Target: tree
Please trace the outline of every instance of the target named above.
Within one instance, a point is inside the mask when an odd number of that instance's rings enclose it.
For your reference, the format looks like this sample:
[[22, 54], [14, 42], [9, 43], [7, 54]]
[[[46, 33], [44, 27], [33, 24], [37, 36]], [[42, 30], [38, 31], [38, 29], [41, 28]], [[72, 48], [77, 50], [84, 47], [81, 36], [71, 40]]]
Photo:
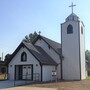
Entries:
[[85, 56], [86, 60], [90, 61], [90, 51], [88, 50], [85, 51]]
[[86, 50], [85, 53], [85, 57], [87, 64], [88, 69], [90, 69], [90, 51], [88, 50]]
[[28, 43], [31, 42], [32, 43], [37, 36], [38, 35], [36, 31], [33, 33], [29, 33], [31, 34], [24, 36], [26, 37], [22, 40]]
[[86, 62], [87, 68], [88, 76], [90, 76], [90, 51], [88, 50], [86, 50], [85, 53]]
[[5, 57], [4, 61], [6, 62], [11, 58], [11, 54], [6, 54]]

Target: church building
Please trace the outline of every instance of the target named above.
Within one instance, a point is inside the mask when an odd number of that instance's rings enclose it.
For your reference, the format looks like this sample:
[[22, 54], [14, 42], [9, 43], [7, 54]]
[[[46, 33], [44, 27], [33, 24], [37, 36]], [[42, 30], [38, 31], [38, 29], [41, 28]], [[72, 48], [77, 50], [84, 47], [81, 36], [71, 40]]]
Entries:
[[19, 80], [28, 79], [34, 81], [34, 80], [45, 81], [49, 81], [54, 80], [54, 76], [52, 75], [56, 75], [57, 79], [66, 80], [82, 80], [86, 78], [86, 74], [85, 59], [85, 30], [83, 22], [80, 19], [77, 15], [73, 13], [73, 6], [74, 6], [73, 4], [71, 5], [72, 9], [72, 13], [66, 18], [64, 23], [61, 24], [61, 44], [50, 39], [41, 35], [38, 35], [35, 39], [31, 45], [31, 43], [21, 42], [20, 44], [13, 53], [11, 58], [8, 62], [8, 69], [9, 79], [12, 80]]

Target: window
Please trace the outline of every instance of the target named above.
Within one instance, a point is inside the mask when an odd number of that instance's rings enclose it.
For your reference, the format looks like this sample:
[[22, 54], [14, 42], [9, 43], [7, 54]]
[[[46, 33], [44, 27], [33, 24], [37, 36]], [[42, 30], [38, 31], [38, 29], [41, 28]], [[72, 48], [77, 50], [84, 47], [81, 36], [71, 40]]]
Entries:
[[27, 55], [24, 51], [21, 55], [21, 61], [27, 61]]
[[24, 69], [26, 68], [25, 66]]
[[30, 68], [31, 68], [31, 66], [27, 67]]
[[83, 34], [83, 27], [81, 27], [81, 34]]
[[50, 49], [50, 45], [48, 45], [49, 50]]
[[72, 34], [73, 33], [73, 29], [72, 25], [69, 24], [67, 28], [67, 34]]

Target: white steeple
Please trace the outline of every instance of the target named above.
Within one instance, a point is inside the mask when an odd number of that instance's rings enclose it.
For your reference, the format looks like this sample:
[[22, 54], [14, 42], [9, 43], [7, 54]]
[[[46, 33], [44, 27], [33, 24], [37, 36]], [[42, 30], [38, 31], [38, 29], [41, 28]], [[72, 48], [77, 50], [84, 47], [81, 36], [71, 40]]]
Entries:
[[80, 18], [75, 14], [73, 13], [69, 15], [66, 19], [66, 21], [70, 21], [71, 20], [76, 21], [80, 21]]
[[[64, 60], [62, 61], [62, 65], [63, 79], [70, 80], [79, 80], [84, 79], [86, 78], [85, 71], [85, 34], [84, 25], [83, 23], [77, 15], [73, 13], [73, 9], [72, 9], [72, 13], [67, 17], [65, 22], [61, 24], [61, 36], [62, 52], [63, 57], [64, 55]], [[74, 5], [72, 4], [70, 7], [74, 8], [73, 7]]]

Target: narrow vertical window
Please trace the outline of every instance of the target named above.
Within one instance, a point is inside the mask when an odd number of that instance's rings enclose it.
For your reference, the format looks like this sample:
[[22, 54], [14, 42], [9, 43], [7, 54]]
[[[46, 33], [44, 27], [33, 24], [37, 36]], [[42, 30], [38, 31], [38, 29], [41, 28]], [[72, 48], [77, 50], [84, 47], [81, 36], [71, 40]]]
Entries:
[[49, 50], [50, 49], [50, 45], [48, 45]]
[[81, 34], [83, 34], [83, 27], [81, 27]]
[[67, 28], [67, 34], [72, 34], [73, 32], [73, 28], [71, 24], [69, 24]]
[[21, 61], [27, 61], [27, 55], [24, 51], [21, 55]]

